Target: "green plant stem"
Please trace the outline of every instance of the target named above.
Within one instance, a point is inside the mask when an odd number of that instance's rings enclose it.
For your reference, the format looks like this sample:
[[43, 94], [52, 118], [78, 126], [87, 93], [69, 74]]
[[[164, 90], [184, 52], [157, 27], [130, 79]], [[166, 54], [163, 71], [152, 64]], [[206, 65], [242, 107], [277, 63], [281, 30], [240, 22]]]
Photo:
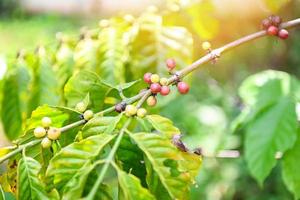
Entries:
[[16, 149], [0, 158], [0, 164], [4, 162], [6, 160], [13, 156], [14, 156], [18, 153], [22, 151], [23, 149], [31, 147], [37, 145], [35, 144], [39, 144], [41, 141], [41, 139], [36, 139], [38, 140], [34, 140], [22, 145], [21, 145]]
[[113, 160], [116, 152], [119, 146], [126, 129], [130, 125], [131, 119], [132, 118], [128, 118], [121, 130], [110, 152], [106, 160], [104, 165], [101, 170], [100, 174], [97, 179], [93, 187], [88, 195], [85, 199], [86, 200], [92, 200], [94, 197], [98, 189], [104, 178], [109, 166]]

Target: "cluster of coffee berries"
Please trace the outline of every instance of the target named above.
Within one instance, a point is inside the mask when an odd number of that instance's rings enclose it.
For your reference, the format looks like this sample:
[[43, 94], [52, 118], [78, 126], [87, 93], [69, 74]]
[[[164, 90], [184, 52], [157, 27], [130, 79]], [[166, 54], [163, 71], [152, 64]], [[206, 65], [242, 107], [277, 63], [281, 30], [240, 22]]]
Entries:
[[75, 108], [78, 112], [83, 113], [81, 116], [81, 118], [87, 121], [91, 119], [92, 117], [93, 119], [94, 114], [92, 110], [86, 110], [87, 108], [85, 104], [83, 103], [85, 102], [80, 102], [76, 104]]
[[57, 140], [60, 136], [61, 135], [61, 131], [59, 128], [51, 127], [50, 126], [52, 122], [50, 118], [48, 117], [43, 117], [41, 121], [41, 126], [39, 126], [34, 129], [34, 136], [37, 138], [43, 138], [41, 142], [42, 147], [45, 148], [49, 148], [51, 145], [53, 140]]
[[[162, 78], [160, 78], [160, 76], [156, 74], [154, 74], [147, 72], [149, 73], [145, 73], [143, 78], [146, 83], [150, 85], [149, 89], [150, 88], [152, 95], [148, 97], [147, 102], [148, 105], [151, 106], [155, 106], [157, 101], [155, 97], [157, 94], [161, 94], [162, 96], [166, 96], [170, 93], [170, 89], [168, 79], [164, 77]], [[186, 94], [189, 90], [189, 88], [188, 84], [182, 81], [178, 80], [176, 83], [178, 91], [182, 94]], [[167, 59], [166, 61], [166, 65], [170, 73], [176, 66], [176, 63], [174, 59]]]
[[129, 104], [131, 105], [127, 105], [125, 108], [125, 115], [129, 117], [136, 116], [142, 118], [146, 116], [147, 112], [147, 110], [143, 108], [137, 108], [136, 106]]
[[285, 29], [280, 29], [279, 27], [282, 22], [282, 21], [281, 17], [273, 15], [270, 16], [262, 21], [262, 28], [266, 30], [268, 35], [277, 36], [281, 39], [287, 39], [289, 35], [289, 32]]

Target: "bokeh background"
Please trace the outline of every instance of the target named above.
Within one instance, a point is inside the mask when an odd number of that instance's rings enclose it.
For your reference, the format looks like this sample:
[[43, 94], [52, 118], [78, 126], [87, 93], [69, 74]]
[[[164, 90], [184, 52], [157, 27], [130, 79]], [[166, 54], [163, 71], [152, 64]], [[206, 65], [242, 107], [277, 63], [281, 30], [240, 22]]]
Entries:
[[[206, 53], [201, 48], [202, 41], [210, 41], [215, 48], [240, 37], [260, 29], [260, 21], [271, 14], [279, 14], [285, 20], [296, 18], [300, 16], [300, 0], [294, 0], [154, 0], [50, 0], [0, 0], [0, 80], [7, 69], [9, 61], [15, 57], [17, 52], [22, 49], [33, 51], [38, 45], [51, 46], [58, 32], [62, 32], [70, 36], [79, 34], [85, 27], [92, 28], [98, 26], [99, 20], [126, 14], [138, 16], [146, 10], [155, 6], [159, 15], [162, 15], [165, 23], [186, 27], [193, 34], [193, 61]], [[160, 111], [162, 115], [172, 119], [181, 130], [184, 135], [184, 140], [190, 148], [201, 147], [207, 154], [213, 154], [222, 149], [234, 149], [243, 151], [242, 139], [244, 133], [231, 133], [231, 123], [239, 113], [242, 106], [237, 94], [240, 83], [249, 75], [268, 69], [272, 69], [286, 71], [295, 76], [300, 77], [300, 29], [290, 31], [290, 38], [284, 42], [274, 38], [263, 38], [247, 44], [227, 53], [215, 64], [209, 64], [201, 70], [194, 73], [190, 78], [192, 88], [190, 93], [185, 96], [167, 98], [160, 101], [158, 108], [152, 112]], [[272, 174], [266, 181], [263, 187], [259, 187], [255, 180], [250, 176], [243, 158], [227, 159], [205, 158], [202, 169], [197, 179], [197, 183], [193, 186], [191, 199], [196, 200], [202, 199], [213, 200], [245, 199], [250, 200], [267, 199], [278, 200], [293, 199], [292, 195], [287, 191], [282, 181], [280, 172], [280, 165], [273, 170]], [[9, 143], [5, 137], [2, 129], [0, 147]]]

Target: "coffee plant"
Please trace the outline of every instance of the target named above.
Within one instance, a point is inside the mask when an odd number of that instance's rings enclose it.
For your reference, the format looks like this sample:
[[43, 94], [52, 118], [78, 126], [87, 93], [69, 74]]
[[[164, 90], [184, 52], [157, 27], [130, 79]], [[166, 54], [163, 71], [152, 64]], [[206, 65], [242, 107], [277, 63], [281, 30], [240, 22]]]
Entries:
[[[193, 39], [190, 33], [183, 27], [165, 25], [162, 18], [152, 9], [136, 18], [130, 15], [100, 21], [98, 29], [83, 29], [79, 37], [71, 37], [61, 34], [57, 35], [57, 42], [50, 47], [39, 46], [35, 51], [20, 51], [6, 75], [4, 82], [1, 112], [6, 136], [14, 142], [12, 146], [2, 148], [0, 152], [0, 163], [6, 162], [6, 170], [1, 176], [1, 199], [8, 199], [9, 194], [18, 199], [151, 199], [189, 199], [190, 186], [194, 184], [202, 162], [201, 148], [191, 149], [181, 141], [181, 132], [170, 119], [151, 113], [151, 108], [162, 98], [172, 93], [187, 94], [190, 89], [189, 81], [185, 77], [203, 64], [211, 61], [215, 63], [223, 53], [247, 42], [269, 35], [284, 39], [290, 37], [287, 29], [300, 25], [300, 19], [284, 22], [277, 16], [271, 16], [262, 22], [263, 30], [247, 36], [214, 50], [209, 42], [205, 42], [201, 45], [207, 54], [190, 65], [191, 61]], [[300, 141], [297, 118], [296, 107], [300, 97], [300, 84], [298, 80], [287, 73], [269, 70], [252, 76], [245, 80], [240, 88], [239, 93], [246, 107], [232, 125], [232, 131], [245, 131], [245, 143], [244, 154], [251, 174], [261, 185], [277, 163], [277, 159], [282, 158], [282, 174], [287, 187], [296, 197], [300, 198], [299, 154]], [[174, 86], [178, 91], [173, 90]]]

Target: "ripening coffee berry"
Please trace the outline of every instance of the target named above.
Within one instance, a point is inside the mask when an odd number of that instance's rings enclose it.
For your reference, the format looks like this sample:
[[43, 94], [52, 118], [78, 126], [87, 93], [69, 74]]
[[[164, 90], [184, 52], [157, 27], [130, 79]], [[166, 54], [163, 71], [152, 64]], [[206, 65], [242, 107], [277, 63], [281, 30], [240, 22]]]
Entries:
[[131, 116], [135, 115], [137, 112], [137, 108], [133, 105], [127, 105], [125, 109], [125, 112], [126, 116], [130, 117]]
[[149, 84], [151, 84], [151, 78], [152, 74], [150, 73], [145, 73], [144, 76], [144, 81]]
[[38, 138], [44, 137], [46, 134], [46, 130], [42, 127], [38, 126], [40, 127], [36, 127], [34, 130], [34, 136]]
[[279, 26], [281, 24], [282, 20], [280, 16], [272, 16], [272, 20], [271, 21], [274, 26]]
[[211, 49], [211, 43], [207, 41], [205, 42], [203, 42], [202, 45], [202, 49], [206, 51]]
[[147, 105], [151, 107], [155, 106], [157, 102], [156, 98], [153, 96], [149, 96], [147, 99]]
[[42, 125], [44, 128], [48, 128], [51, 124], [52, 122], [50, 118], [48, 117], [43, 117], [42, 120]]
[[262, 26], [266, 31], [272, 24], [271, 20], [267, 18], [267, 19], [262, 20], [261, 25], [262, 23]]
[[189, 85], [186, 83], [181, 81], [181, 83], [180, 81], [177, 85], [178, 90], [181, 94], [185, 94], [189, 92]]
[[172, 70], [176, 67], [176, 61], [173, 59], [170, 58], [166, 60], [166, 64], [167, 68], [171, 71]]
[[137, 116], [141, 118], [145, 117], [147, 113], [147, 110], [143, 108], [139, 108], [137, 111]]
[[279, 30], [278, 27], [274, 26], [270, 26], [267, 30], [267, 34], [269, 35], [276, 36], [277, 35]]
[[163, 85], [163, 86], [168, 84], [168, 79], [166, 78], [161, 78], [160, 80], [160, 84]]
[[151, 92], [155, 94], [160, 92], [161, 90], [161, 85], [158, 83], [152, 83], [150, 86], [150, 88]]
[[151, 77], [151, 82], [153, 83], [157, 83], [161, 80], [160, 79], [159, 75], [155, 74], [152, 74]]
[[47, 132], [47, 137], [52, 140], [56, 140], [60, 137], [61, 133], [60, 129], [58, 128], [52, 127], [51, 126]]
[[281, 39], [287, 39], [289, 36], [289, 32], [285, 29], [281, 29], [278, 33], [278, 37]]
[[81, 112], [79, 113], [83, 113], [86, 109], [86, 106], [85, 106], [84, 102], [80, 102], [78, 103], [77, 103], [75, 107], [76, 111]]
[[49, 138], [45, 137], [46, 138], [43, 138], [41, 142], [41, 146], [44, 148], [49, 148], [51, 146], [52, 142]]
[[93, 114], [94, 116], [93, 111], [89, 110], [88, 110], [86, 111], [85, 111], [83, 115], [85, 120], [87, 120], [87, 121], [91, 119], [92, 117], [93, 119]]
[[161, 89], [160, 94], [163, 96], [165, 96], [169, 94], [170, 93], [170, 89], [169, 86], [162, 86]]
[[120, 103], [119, 103], [115, 105], [115, 110], [116, 112], [121, 113], [123, 110], [123, 105]]

